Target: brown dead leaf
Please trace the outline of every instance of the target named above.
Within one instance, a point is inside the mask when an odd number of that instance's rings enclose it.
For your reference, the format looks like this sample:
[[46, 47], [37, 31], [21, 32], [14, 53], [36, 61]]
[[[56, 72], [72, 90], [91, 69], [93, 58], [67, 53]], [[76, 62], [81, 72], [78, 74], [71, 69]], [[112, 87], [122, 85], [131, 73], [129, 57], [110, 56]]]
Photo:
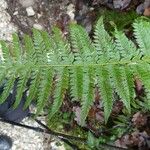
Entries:
[[78, 124], [80, 125], [81, 123], [81, 108], [77, 106], [75, 106], [74, 108], [73, 106], [73, 111], [75, 114], [75, 118], [74, 119], [77, 123]]
[[145, 124], [146, 126], [147, 120], [147, 116], [140, 112], [138, 112], [134, 114], [132, 120], [134, 126], [138, 128], [143, 127]]
[[135, 149], [141, 148], [145, 148], [141, 150], [147, 150], [145, 146], [146, 146], [146, 142], [144, 138], [145, 136], [145, 132], [134, 131], [133, 133], [125, 135], [121, 138], [115, 141], [117, 142], [115, 142], [116, 146], [118, 146], [124, 148], [137, 148]]
[[145, 9], [143, 15], [146, 16], [150, 16], [150, 7], [149, 7]]
[[143, 84], [142, 83], [140, 79], [136, 78], [135, 79], [135, 86], [136, 96], [138, 97], [143, 96], [144, 92]]

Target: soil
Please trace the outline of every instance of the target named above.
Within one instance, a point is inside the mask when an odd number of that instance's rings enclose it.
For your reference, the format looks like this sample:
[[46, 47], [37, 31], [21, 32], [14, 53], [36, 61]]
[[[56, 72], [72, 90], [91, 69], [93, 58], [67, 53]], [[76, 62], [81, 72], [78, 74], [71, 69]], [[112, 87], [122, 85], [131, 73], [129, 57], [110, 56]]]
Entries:
[[[55, 24], [64, 17], [67, 16], [69, 19], [69, 15], [67, 13], [68, 9], [71, 5], [74, 6], [74, 2], [73, 4], [72, 1], [67, 0], [61, 1], [63, 0], [32, 0], [30, 1], [34, 1], [28, 5], [27, 4], [25, 5], [23, 1], [13, 0], [7, 0], [8, 8], [8, 12], [12, 18], [12, 22], [17, 25], [20, 33], [23, 34], [21, 33], [31, 34], [31, 30], [34, 26], [34, 28], [43, 29], [49, 32], [50, 32], [52, 26]], [[32, 9], [34, 13], [33, 15], [29, 13], [28, 15], [28, 8], [30, 8]]]
[[[136, 11], [138, 5], [145, 1], [141, 0], [138, 1], [134, 0], [122, 0], [124, 1], [116, 0], [112, 1], [106, 0], [105, 1], [99, 0], [49, 0], [27, 0], [26, 2], [22, 0], [6, 0], [8, 5], [8, 9], [7, 10], [11, 17], [12, 21], [18, 28], [19, 33], [31, 34], [33, 32], [31, 31], [33, 27], [41, 30], [45, 30], [49, 32], [51, 31], [51, 28], [55, 25], [59, 26], [63, 31], [66, 29], [67, 24], [71, 21], [75, 21], [82, 25], [86, 28], [88, 32], [90, 32], [93, 24], [97, 18], [97, 10], [101, 10], [105, 7], [109, 9], [113, 9], [121, 11], [130, 11], [128, 10], [133, 9]], [[143, 7], [148, 7], [149, 4], [145, 4], [145, 6], [138, 8], [138, 13], [143, 13], [144, 9]]]

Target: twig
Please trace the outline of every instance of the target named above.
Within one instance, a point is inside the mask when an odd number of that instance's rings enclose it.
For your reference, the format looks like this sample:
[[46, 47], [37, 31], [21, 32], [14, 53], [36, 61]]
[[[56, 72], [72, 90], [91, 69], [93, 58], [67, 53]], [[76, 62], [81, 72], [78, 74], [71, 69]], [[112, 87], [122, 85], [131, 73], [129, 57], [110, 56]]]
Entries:
[[[64, 138], [64, 135], [63, 138], [60, 136], [59, 137], [63, 142], [67, 144], [74, 150], [80, 150], [78, 146], [70, 142], [69, 141], [68, 139]], [[40, 125], [46, 129], [51, 133], [49, 134], [53, 133], [54, 132], [53, 131], [39, 120], [35, 119], [36, 122]], [[87, 140], [85, 139], [80, 139], [83, 140]], [[71, 138], [70, 140], [72, 140]], [[53, 135], [54, 135], [55, 134], [53, 134]], [[56, 136], [57, 136], [57, 135], [56, 134]]]
[[37, 132], [44, 132], [45, 134], [45, 130], [41, 128], [37, 127], [34, 127], [26, 125], [19, 123], [7, 120], [1, 118], [0, 121], [6, 123], [20, 127], [23, 127], [24, 128], [33, 130]]
[[[44, 127], [46, 129], [43, 129], [39, 127], [34, 127], [26, 125], [19, 123], [18, 123], [11, 121], [5, 120], [1, 118], [0, 121], [6, 123], [17, 126], [33, 130], [37, 132], [39, 132], [49, 134], [57, 137], [71, 146], [76, 146], [68, 141], [69, 140], [74, 140], [80, 142], [82, 142], [86, 144], [86, 139], [78, 137], [70, 136], [71, 135], [66, 135], [61, 133], [55, 132], [51, 130], [45, 125], [40, 121], [36, 119], [36, 122], [40, 125]], [[110, 144], [104, 143], [100, 145], [105, 146], [118, 149], [123, 150], [127, 150], [127, 149], [115, 146]], [[78, 147], [74, 147], [76, 148], [72, 150], [79, 150], [79, 148]]]
[[[57, 136], [59, 138], [65, 138], [71, 140], [81, 141], [82, 142], [86, 140], [86, 139], [78, 137], [70, 136], [71, 135], [66, 135], [61, 133], [55, 132], [49, 129], [48, 131], [46, 127], [46, 130], [39, 127], [34, 127], [26, 125], [12, 121], [7, 120], [3, 119], [0, 119], [0, 121], [6, 123], [17, 126], [33, 130], [37, 132], [40, 132], [53, 135], [53, 136]], [[40, 122], [38, 123], [44, 127], [44, 126], [47, 127], [45, 125]]]
[[45, 125], [40, 121], [36, 119], [35, 120], [38, 124], [42, 126], [46, 129], [47, 129], [47, 133], [51, 134], [52, 135], [65, 138], [71, 140], [76, 140], [82, 142], [83, 142], [87, 139], [78, 137], [68, 135], [61, 133], [55, 132], [50, 129], [48, 129], [50, 128]]
[[[53, 131], [39, 120], [37, 119], [34, 120], [40, 125], [46, 129], [48, 129], [46, 130], [50, 132], [50, 134], [58, 136], [59, 140], [60, 139], [67, 144], [74, 150], [79, 150], [78, 146], [74, 144], [73, 144], [70, 142], [69, 141], [67, 138], [66, 139], [63, 133], [63, 137], [61, 136], [56, 135], [56, 131], [54, 134], [54, 131]], [[80, 140], [84, 140], [86, 139], [82, 139]], [[71, 141], [72, 139], [73, 138], [70, 139]], [[76, 137], [72, 137], [74, 138]], [[57, 134], [58, 134], [58, 133], [57, 132]]]
[[[47, 133], [52, 135], [56, 134], [54, 135], [60, 134], [53, 131], [50, 130], [46, 131], [44, 129], [37, 127], [33, 127], [26, 125], [18, 123], [15, 122], [2, 119], [0, 119], [0, 121], [11, 124], [12, 125], [13, 125], [25, 128], [34, 130], [34, 131], [38, 132]], [[66, 140], [65, 138], [61, 136], [57, 136], [58, 138], [67, 144], [74, 150], [79, 150], [78, 146], [75, 145], [69, 142], [67, 138]]]

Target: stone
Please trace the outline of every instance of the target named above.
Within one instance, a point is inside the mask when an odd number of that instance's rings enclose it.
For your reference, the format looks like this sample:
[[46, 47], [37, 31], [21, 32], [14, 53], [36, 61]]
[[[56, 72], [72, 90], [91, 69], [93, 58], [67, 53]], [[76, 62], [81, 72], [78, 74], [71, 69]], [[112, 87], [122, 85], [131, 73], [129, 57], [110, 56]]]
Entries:
[[14, 15], [18, 15], [18, 11], [16, 11], [12, 14]]
[[115, 9], [124, 9], [130, 4], [131, 0], [114, 0], [113, 3]]
[[136, 9], [137, 14], [141, 14], [139, 15], [143, 14], [144, 10], [144, 4], [143, 3], [139, 5]]
[[2, 134], [0, 136], [0, 150], [10, 150], [12, 146], [12, 140], [9, 136]]
[[5, 0], [0, 0], [0, 11], [1, 11], [7, 8], [7, 4]]
[[71, 20], [74, 20], [75, 14], [75, 6], [72, 4], [70, 4], [67, 8], [67, 13], [70, 17]]
[[[13, 33], [17, 31], [17, 27], [11, 22], [11, 18], [9, 14], [8, 14], [6, 9], [7, 7], [7, 2], [6, 4], [5, 0], [0, 0], [0, 40], [4, 40], [11, 41], [12, 39], [12, 33]], [[0, 53], [1, 55], [1, 51]]]
[[37, 23], [36, 23], [32, 26], [36, 29], [41, 30], [43, 29], [43, 26]]
[[31, 6], [27, 8], [26, 9], [27, 15], [30, 16], [34, 16], [35, 14], [35, 13], [32, 7]]
[[19, 3], [25, 8], [32, 6], [35, 4], [35, 0], [19, 0]]

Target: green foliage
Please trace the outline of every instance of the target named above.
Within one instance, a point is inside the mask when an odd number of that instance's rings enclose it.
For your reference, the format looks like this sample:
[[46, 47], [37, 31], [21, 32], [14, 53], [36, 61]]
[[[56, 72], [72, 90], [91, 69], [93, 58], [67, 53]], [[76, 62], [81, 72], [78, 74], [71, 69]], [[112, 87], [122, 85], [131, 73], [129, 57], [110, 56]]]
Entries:
[[[50, 36], [45, 32], [33, 29], [33, 38], [25, 35], [24, 40], [22, 45], [17, 35], [13, 35], [13, 44], [9, 46], [4, 42], [2, 40], [1, 44], [3, 52], [3, 58], [0, 67], [1, 72], [0, 75], [0, 84], [4, 86], [4, 90], [0, 97], [0, 104], [5, 101], [13, 87], [16, 78], [18, 78], [17, 93], [16, 100], [13, 106], [15, 108], [17, 107], [21, 99], [23, 93], [28, 87], [29, 93], [24, 106], [24, 110], [31, 104], [32, 100], [36, 99], [37, 105], [37, 116], [45, 107], [49, 108], [49, 119], [55, 116], [63, 104], [63, 101], [67, 92], [68, 92], [72, 98], [71, 100], [80, 102], [81, 106], [81, 117], [80, 124], [83, 126], [94, 101], [95, 93], [94, 91], [96, 86], [98, 86], [101, 98], [103, 102], [105, 122], [107, 122], [111, 113], [114, 100], [114, 93], [117, 93], [124, 104], [128, 112], [131, 113], [131, 103], [135, 97], [134, 84], [134, 78], [137, 77], [141, 80], [144, 85], [147, 96], [147, 101], [143, 101], [150, 105], [150, 77], [149, 79], [150, 71], [150, 44], [149, 40], [150, 32], [150, 22], [141, 20], [136, 21], [133, 25], [135, 38], [136, 38], [136, 43], [128, 39], [125, 34], [115, 29], [115, 37], [111, 37], [105, 30], [102, 17], [100, 18], [95, 26], [94, 39], [92, 42], [85, 30], [81, 26], [74, 24], [70, 24], [70, 37], [68, 41], [57, 27], [53, 28], [53, 32]], [[28, 81], [30, 81], [30, 85], [28, 86]]]
[[105, 9], [102, 9], [98, 10], [99, 14], [103, 16], [104, 16], [104, 23], [107, 31], [110, 32], [114, 30], [114, 25], [117, 26], [118, 30], [123, 30], [127, 28], [129, 28], [129, 26], [134, 22], [132, 21], [136, 19], [140, 16], [133, 10], [127, 11], [128, 12], [124, 11], [114, 10], [110, 10], [103, 8]]

